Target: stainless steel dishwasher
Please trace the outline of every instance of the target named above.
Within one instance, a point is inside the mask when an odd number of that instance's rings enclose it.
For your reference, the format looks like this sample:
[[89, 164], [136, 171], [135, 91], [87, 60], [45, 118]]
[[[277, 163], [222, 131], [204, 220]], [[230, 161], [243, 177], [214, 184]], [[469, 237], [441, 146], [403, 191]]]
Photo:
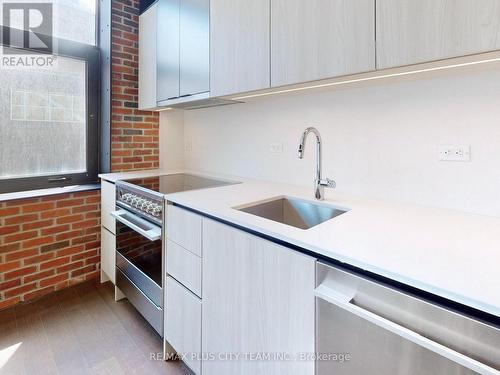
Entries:
[[484, 323], [422, 299], [356, 274], [319, 262], [317, 266], [316, 309], [316, 375], [365, 375], [429, 375], [500, 374], [500, 331], [499, 327]]

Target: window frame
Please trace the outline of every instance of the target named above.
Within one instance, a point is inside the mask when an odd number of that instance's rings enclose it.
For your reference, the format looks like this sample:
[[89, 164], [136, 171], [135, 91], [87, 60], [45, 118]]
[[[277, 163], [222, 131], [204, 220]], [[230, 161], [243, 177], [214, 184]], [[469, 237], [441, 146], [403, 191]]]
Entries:
[[[98, 182], [100, 150], [100, 81], [100, 50], [98, 45], [90, 45], [59, 38], [54, 38], [54, 46], [57, 46], [57, 50], [52, 53], [52, 55], [76, 59], [83, 61], [86, 63], [86, 132], [86, 172], [80, 173], [63, 173], [39, 176], [15, 178], [0, 178], [0, 193], [7, 193], [77, 185], [90, 184]], [[20, 30], [2, 26], [0, 31], [5, 32], [28, 34], [27, 32]], [[0, 47], [3, 48], [3, 38], [0, 42]], [[15, 50], [20, 48], [14, 48], [6, 46]]]

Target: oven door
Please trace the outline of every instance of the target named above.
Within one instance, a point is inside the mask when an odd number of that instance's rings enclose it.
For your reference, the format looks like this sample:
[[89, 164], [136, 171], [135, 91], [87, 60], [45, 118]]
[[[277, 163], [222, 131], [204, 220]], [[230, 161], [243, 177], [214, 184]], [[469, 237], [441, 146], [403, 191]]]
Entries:
[[116, 262], [117, 272], [120, 272], [152, 302], [161, 309], [163, 304], [162, 287], [162, 231], [160, 227], [124, 209], [119, 209], [111, 214], [116, 220]]

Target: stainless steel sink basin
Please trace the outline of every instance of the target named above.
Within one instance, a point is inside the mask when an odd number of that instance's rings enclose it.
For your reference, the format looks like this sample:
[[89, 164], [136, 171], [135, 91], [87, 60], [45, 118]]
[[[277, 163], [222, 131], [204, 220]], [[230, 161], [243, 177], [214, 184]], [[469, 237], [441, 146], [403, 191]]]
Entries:
[[334, 207], [325, 204], [312, 202], [296, 198], [286, 197], [277, 197], [265, 201], [237, 207], [235, 209], [261, 217], [288, 225], [302, 229], [309, 229], [328, 220], [332, 219], [348, 211], [347, 210]]

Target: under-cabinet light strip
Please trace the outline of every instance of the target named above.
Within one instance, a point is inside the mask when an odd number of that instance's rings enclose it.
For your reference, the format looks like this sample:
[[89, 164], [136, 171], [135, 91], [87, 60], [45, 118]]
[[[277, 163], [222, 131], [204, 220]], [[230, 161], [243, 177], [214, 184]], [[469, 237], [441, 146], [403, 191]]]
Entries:
[[268, 92], [251, 94], [237, 97], [231, 97], [232, 100], [240, 100], [258, 97], [294, 92], [340, 85], [381, 79], [390, 77], [407, 76], [426, 72], [443, 70], [467, 66], [475, 65], [500, 61], [500, 58], [492, 58], [490, 59], [460, 63], [449, 65], [421, 69], [402, 72], [385, 74], [369, 77], [358, 78], [341, 81], [324, 83], [301, 87]]

